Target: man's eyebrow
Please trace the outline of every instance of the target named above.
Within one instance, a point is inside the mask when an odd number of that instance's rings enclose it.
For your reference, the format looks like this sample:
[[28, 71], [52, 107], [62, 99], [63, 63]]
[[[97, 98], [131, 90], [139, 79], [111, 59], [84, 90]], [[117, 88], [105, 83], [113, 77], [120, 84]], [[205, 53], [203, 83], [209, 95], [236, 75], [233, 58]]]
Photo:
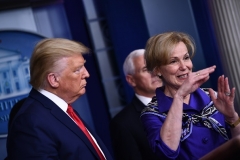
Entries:
[[145, 66], [141, 68], [142, 71], [148, 68]]

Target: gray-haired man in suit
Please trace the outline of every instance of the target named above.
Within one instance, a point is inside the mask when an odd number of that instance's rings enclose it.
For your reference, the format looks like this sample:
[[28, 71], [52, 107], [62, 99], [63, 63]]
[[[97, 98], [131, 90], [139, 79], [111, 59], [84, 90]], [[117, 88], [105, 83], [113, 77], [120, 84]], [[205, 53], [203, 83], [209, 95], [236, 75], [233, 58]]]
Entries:
[[156, 160], [158, 159], [151, 150], [147, 140], [146, 134], [141, 123], [140, 118], [140, 114], [142, 110], [151, 100], [155, 93], [155, 88], [162, 86], [162, 82], [160, 78], [148, 72], [145, 63], [144, 55], [145, 49], [139, 49], [133, 51], [127, 56], [123, 65], [124, 74], [128, 83], [133, 89], [135, 93], [131, 103], [122, 110], [111, 120], [110, 127], [112, 143], [114, 151], [115, 157], [118, 160]]

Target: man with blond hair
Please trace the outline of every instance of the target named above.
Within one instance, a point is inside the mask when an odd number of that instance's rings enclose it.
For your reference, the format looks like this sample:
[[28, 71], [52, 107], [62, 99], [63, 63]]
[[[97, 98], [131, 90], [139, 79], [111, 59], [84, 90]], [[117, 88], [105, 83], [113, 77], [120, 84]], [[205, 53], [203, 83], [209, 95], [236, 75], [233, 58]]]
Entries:
[[7, 147], [8, 159], [13, 160], [17, 159], [22, 160], [34, 159], [35, 160], [39, 159], [78, 160], [82, 159], [87, 160], [102, 160], [106, 159], [111, 160], [112, 158], [104, 144], [100, 139], [73, 109], [71, 104], [86, 92], [87, 79], [90, 75], [84, 65], [86, 62], [82, 55], [88, 53], [89, 49], [81, 43], [70, 40], [59, 38], [51, 38], [49, 39], [44, 39], [37, 44], [30, 60], [30, 83], [33, 87], [20, 109], [15, 116], [10, 126], [7, 141]]

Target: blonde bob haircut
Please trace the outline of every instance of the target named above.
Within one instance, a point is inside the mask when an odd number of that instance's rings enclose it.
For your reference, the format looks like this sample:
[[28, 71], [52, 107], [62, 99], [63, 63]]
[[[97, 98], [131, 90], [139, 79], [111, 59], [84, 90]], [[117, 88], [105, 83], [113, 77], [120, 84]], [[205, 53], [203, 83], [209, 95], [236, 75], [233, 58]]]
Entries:
[[167, 32], [150, 37], [147, 42], [145, 49], [145, 53], [144, 56], [146, 60], [146, 66], [149, 71], [153, 71], [159, 67], [164, 65], [168, 65], [172, 51], [179, 42], [183, 42], [186, 46], [191, 59], [192, 59], [195, 53], [195, 43], [192, 37], [187, 34], [182, 32], [178, 32], [174, 31], [175, 32]]
[[37, 43], [32, 54], [30, 61], [30, 84], [36, 89], [44, 88], [47, 83], [47, 75], [50, 73], [55, 72], [59, 73], [64, 68], [58, 66], [62, 65], [58, 63], [58, 61], [66, 57], [68, 57], [72, 56], [76, 54], [84, 54], [89, 53], [89, 49], [81, 43], [66, 39], [60, 38], [46, 38]]

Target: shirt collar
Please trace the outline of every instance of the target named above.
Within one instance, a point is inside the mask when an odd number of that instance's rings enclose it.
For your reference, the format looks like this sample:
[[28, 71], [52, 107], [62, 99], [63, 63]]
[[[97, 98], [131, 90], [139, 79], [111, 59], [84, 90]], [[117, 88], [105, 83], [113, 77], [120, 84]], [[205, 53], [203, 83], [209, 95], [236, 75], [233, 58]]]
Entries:
[[47, 97], [51, 100], [60, 108], [65, 112], [67, 111], [68, 104], [62, 99], [54, 94], [50, 92], [43, 89], [39, 89], [38, 91], [42, 94]]
[[147, 105], [151, 100], [152, 98], [147, 97], [139, 95], [135, 93], [136, 96], [146, 107]]

